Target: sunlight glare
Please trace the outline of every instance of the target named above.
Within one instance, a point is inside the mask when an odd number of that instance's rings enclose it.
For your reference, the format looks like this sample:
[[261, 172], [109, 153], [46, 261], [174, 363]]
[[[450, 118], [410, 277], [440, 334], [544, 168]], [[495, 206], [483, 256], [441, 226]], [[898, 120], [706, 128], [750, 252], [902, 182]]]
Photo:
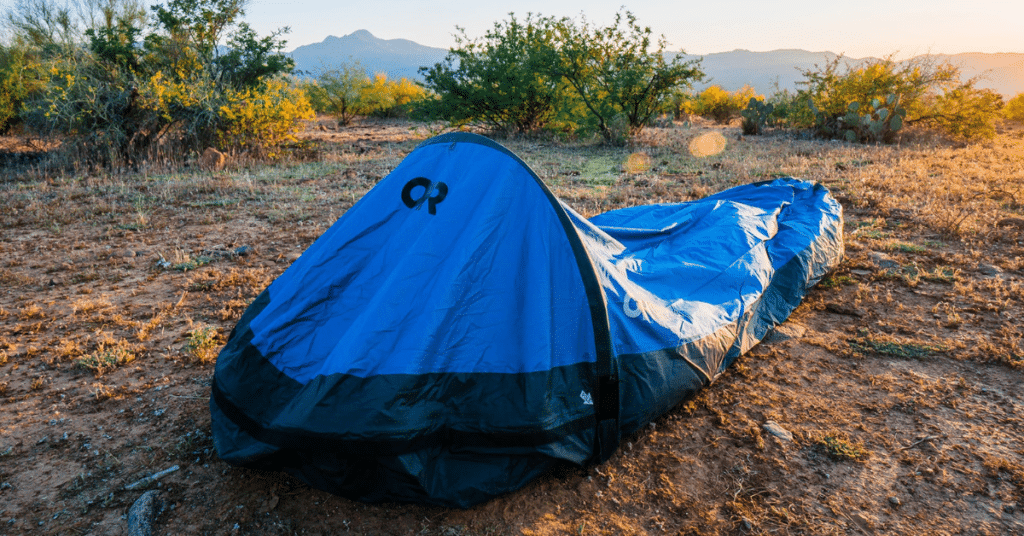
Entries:
[[710, 132], [698, 136], [692, 140], [689, 146], [690, 153], [695, 157], [701, 158], [716, 155], [724, 151], [727, 141], [723, 135], [717, 132]]
[[635, 152], [628, 156], [623, 166], [624, 170], [627, 174], [639, 174], [647, 172], [651, 169], [651, 157], [645, 153]]

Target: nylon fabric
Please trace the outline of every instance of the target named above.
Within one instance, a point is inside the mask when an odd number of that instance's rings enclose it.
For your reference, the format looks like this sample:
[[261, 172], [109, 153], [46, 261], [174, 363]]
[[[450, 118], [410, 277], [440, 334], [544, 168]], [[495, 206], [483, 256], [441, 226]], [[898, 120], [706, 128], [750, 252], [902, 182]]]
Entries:
[[624, 208], [586, 219], [558, 199], [518, 157], [492, 141], [472, 134], [454, 133], [427, 140], [343, 216], [255, 300], [238, 323], [217, 360], [210, 403], [215, 448], [222, 459], [242, 466], [285, 471], [320, 489], [364, 501], [390, 500], [467, 507], [515, 489], [560, 463], [583, 465], [603, 462], [615, 452], [620, 436], [635, 432], [709, 384], [790, 315], [814, 284], [843, 258], [842, 208], [820, 184], [789, 178], [739, 186], [697, 201]]

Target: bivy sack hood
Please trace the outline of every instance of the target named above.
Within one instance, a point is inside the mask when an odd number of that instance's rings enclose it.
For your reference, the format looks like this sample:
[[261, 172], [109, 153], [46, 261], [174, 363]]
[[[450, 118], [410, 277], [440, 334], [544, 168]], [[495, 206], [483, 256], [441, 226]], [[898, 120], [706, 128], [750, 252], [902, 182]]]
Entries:
[[697, 201], [624, 208], [586, 219], [557, 199], [525, 162], [487, 137], [453, 132], [424, 141], [317, 240], [247, 308], [217, 359], [210, 402], [214, 443], [219, 457], [238, 466], [286, 471], [314, 487], [362, 501], [406, 501], [466, 507], [518, 488], [559, 463], [582, 465], [604, 462], [615, 452], [621, 437], [637, 430], [711, 382], [792, 312], [812, 286], [839, 262], [843, 255], [841, 207], [820, 184], [787, 178], [739, 186]]

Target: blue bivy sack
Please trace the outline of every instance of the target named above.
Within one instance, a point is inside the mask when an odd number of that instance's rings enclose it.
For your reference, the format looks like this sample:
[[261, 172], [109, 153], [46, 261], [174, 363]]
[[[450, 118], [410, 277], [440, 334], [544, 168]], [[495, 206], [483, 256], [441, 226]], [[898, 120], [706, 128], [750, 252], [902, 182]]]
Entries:
[[396, 500], [466, 507], [518, 488], [560, 462], [582, 465], [604, 462], [615, 452], [621, 437], [642, 427], [717, 378], [727, 366], [787, 318], [808, 291], [843, 256], [842, 209], [822, 185], [789, 178], [739, 186], [698, 201], [624, 208], [586, 219], [558, 200], [525, 163], [499, 144], [479, 135], [452, 132], [423, 142], [346, 213], [248, 307], [217, 359], [210, 404], [214, 442], [218, 455], [230, 463], [253, 468], [283, 470], [317, 488], [362, 501]]

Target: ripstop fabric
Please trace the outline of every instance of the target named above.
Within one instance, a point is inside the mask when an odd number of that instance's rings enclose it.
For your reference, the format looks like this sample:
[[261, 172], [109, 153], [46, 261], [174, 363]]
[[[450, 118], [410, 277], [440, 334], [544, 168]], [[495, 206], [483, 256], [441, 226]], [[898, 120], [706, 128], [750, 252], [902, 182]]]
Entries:
[[813, 285], [843, 256], [841, 207], [820, 184], [787, 178], [736, 187], [695, 202], [640, 206], [607, 212], [587, 220], [559, 201], [528, 166], [501, 145], [477, 134], [451, 133], [427, 140], [338, 220], [249, 306], [217, 359], [210, 403], [215, 446], [220, 457], [236, 465], [286, 471], [316, 487], [363, 501], [396, 500], [466, 507], [515, 489], [559, 463], [601, 463], [613, 454], [621, 436], [635, 431], [709, 383], [790, 314]]

